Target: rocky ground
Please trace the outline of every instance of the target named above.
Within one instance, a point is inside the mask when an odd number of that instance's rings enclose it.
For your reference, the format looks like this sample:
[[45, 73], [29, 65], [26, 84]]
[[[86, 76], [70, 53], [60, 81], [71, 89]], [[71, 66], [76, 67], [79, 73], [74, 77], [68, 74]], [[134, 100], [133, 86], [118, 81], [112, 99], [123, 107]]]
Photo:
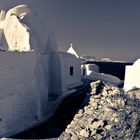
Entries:
[[136, 140], [140, 139], [140, 89], [135, 89], [126, 93], [122, 89], [112, 85], [111, 84], [99, 81], [98, 81], [91, 83], [91, 93], [87, 94], [87, 99], [86, 97], [85, 101], [71, 122], [67, 127], [64, 132], [60, 135], [59, 139], [62, 140], [66, 139], [66, 140], [70, 139], [77, 140], [75, 139], [80, 139], [113, 140]]

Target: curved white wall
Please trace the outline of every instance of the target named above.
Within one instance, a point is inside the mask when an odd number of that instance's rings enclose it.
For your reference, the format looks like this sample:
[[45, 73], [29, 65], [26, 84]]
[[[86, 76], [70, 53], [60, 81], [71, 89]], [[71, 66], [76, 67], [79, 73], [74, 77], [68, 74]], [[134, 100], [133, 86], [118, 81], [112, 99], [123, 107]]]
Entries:
[[[41, 63], [43, 58], [40, 54], [36, 52], [24, 53], [20, 53], [0, 52], [0, 105], [1, 103], [0, 110], [0, 137], [2, 136], [6, 136], [9, 134], [13, 134], [17, 132], [32, 126], [45, 119], [48, 115], [48, 88], [47, 88], [45, 76], [44, 71], [42, 66], [43, 64]], [[47, 61], [47, 55], [44, 60]], [[46, 67], [48, 67], [47, 64]]]
[[6, 38], [9, 48], [10, 51], [18, 50], [19, 51], [30, 51], [30, 33], [26, 30], [29, 28], [27, 28], [20, 23], [17, 17], [18, 16], [13, 15], [13, 16], [8, 17], [8, 19], [6, 19], [4, 29], [5, 38]]

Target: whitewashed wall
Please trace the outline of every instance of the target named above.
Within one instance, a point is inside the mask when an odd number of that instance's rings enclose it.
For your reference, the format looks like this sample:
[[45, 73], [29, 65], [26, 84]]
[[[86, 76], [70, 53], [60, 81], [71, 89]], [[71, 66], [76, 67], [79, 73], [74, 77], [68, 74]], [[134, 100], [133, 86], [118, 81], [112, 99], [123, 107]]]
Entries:
[[[81, 60], [78, 58], [77, 58], [73, 55], [66, 53], [62, 53], [60, 54], [61, 58], [61, 71], [62, 83], [63, 91], [67, 90], [68, 88], [72, 88], [78, 86], [82, 84], [81, 79]], [[70, 75], [70, 67], [73, 67], [73, 75]]]
[[8, 17], [7, 18], [5, 22], [4, 31], [4, 32], [9, 48], [10, 51], [16, 50], [21, 51], [29, 51], [31, 49], [30, 46], [30, 34], [27, 30], [28, 28], [22, 25], [19, 21], [17, 17], [18, 16], [13, 15]]
[[[44, 71], [42, 66], [43, 64], [41, 63], [43, 58], [42, 56], [35, 52], [25, 53], [4, 52], [0, 52], [0, 120], [1, 118], [0, 125], [0, 137], [4, 135], [5, 136], [9, 134], [15, 133], [36, 124], [44, 119], [48, 116], [48, 91], [44, 74]], [[44, 63], [48, 60], [46, 55]], [[48, 67], [47, 64], [46, 67]]]
[[[69, 89], [67, 88], [72, 88], [78, 86], [82, 84], [81, 81], [81, 60], [75, 57], [75, 56], [68, 53], [62, 52], [54, 52], [50, 54], [50, 69], [49, 73], [50, 77], [49, 82], [49, 94], [53, 93], [59, 95], [63, 93], [65, 91]], [[73, 74], [74, 75], [70, 76], [70, 68], [72, 65], [74, 69]]]
[[[3, 29], [5, 38], [8, 45], [8, 50], [13, 51], [21, 51], [19, 52], [26, 51], [24, 52], [28, 51], [35, 50], [43, 54], [48, 52], [48, 48], [52, 50], [57, 50], [57, 46], [54, 38], [52, 33], [51, 33], [45, 25], [43, 21], [40, 20], [37, 16], [32, 10], [29, 6], [25, 5], [19, 5], [9, 10], [6, 15], [5, 19], [3, 22]], [[3, 47], [4, 48], [5, 48], [4, 44]]]
[[136, 61], [135, 62], [132, 66], [126, 66], [125, 71], [125, 76], [124, 85], [124, 89], [127, 91], [132, 89], [136, 87], [139, 88], [140, 88], [140, 59], [139, 59]]
[[83, 64], [81, 67], [81, 73], [84, 77], [84, 75], [82, 74], [89, 75], [93, 72], [95, 72], [99, 73], [100, 72], [99, 67], [95, 64]]

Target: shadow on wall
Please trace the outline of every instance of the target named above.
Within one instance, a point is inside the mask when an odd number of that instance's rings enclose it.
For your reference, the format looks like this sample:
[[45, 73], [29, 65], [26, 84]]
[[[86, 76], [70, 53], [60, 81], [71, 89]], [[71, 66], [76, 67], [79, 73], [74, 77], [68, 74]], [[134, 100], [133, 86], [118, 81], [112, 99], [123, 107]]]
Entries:
[[[0, 51], [4, 51], [8, 50], [8, 44], [4, 34], [3, 29], [0, 29], [1, 31], [0, 30], [1, 34], [1, 36], [0, 40], [1, 38], [0, 43]], [[1, 46], [2, 46], [2, 47], [1, 48]]]
[[[96, 83], [94, 82], [91, 87], [92, 87], [91, 93], [87, 95], [79, 92], [76, 96], [71, 95], [64, 100], [52, 118], [47, 122], [31, 130], [16, 136], [16, 138], [50, 138], [71, 139], [75, 138], [102, 139], [108, 139], [108, 138], [117, 140], [120, 139], [140, 139], [140, 109], [139, 111], [140, 103], [140, 89], [135, 89], [130, 91], [126, 93], [121, 89], [117, 87], [104, 83], [106, 82]], [[81, 105], [81, 106], [78, 112], [77, 112], [77, 108]], [[78, 114], [75, 115], [76, 111]], [[68, 127], [65, 129], [66, 125]], [[70, 122], [71, 120], [71, 124], [69, 124]]]
[[70, 123], [78, 109], [84, 100], [86, 95], [85, 92], [81, 91], [78, 92], [64, 98], [60, 105], [53, 116], [46, 122], [31, 129], [25, 132], [19, 134], [13, 137], [13, 138], [24, 139], [39, 139], [54, 138], [58, 138], [65, 129], [69, 123]]

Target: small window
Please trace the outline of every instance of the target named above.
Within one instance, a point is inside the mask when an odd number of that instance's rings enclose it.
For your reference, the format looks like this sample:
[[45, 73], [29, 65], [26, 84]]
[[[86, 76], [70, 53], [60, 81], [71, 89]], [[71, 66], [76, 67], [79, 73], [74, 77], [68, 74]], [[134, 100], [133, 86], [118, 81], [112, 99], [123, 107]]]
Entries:
[[74, 75], [73, 74], [74, 68], [73, 66], [70, 66], [70, 76]]
[[87, 75], [86, 74], [86, 69], [84, 67], [83, 72], [83, 76]]

